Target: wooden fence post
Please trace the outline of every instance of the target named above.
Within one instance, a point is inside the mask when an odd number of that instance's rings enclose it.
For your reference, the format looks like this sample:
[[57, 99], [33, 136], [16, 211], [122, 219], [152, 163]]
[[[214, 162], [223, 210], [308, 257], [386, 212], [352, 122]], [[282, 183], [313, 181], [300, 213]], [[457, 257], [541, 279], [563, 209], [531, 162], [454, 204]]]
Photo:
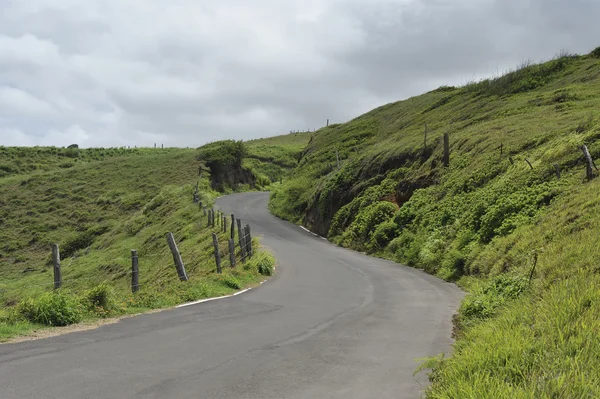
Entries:
[[219, 251], [217, 235], [216, 233], [212, 233], [213, 243], [214, 249], [214, 253], [216, 264], [217, 273], [220, 274], [222, 273], [221, 264], [220, 254]]
[[443, 159], [443, 163], [444, 167], [449, 167], [450, 158], [449, 141], [449, 134], [446, 132], [443, 137], [444, 150]]
[[177, 272], [181, 281], [189, 281], [186, 273], [184, 264], [182, 260], [181, 255], [178, 250], [173, 234], [170, 231], [167, 235], [167, 241], [173, 257]]
[[246, 254], [245, 249], [245, 233], [242, 228], [241, 223], [241, 219], [237, 219], [238, 235], [242, 263], [244, 263]]
[[339, 170], [340, 164], [339, 157], [339, 153], [337, 147], [335, 151], [336, 157], [336, 166]]
[[525, 159], [526, 163], [528, 164], [531, 170], [533, 170], [533, 167], [529, 160], [526, 158]]
[[557, 178], [558, 179], [560, 180], [561, 176], [560, 167], [558, 164], [559, 163], [554, 163], [554, 167]]
[[132, 262], [132, 270], [131, 285], [132, 293], [136, 293], [139, 289], [139, 270], [138, 257], [137, 250], [131, 250]]
[[500, 146], [500, 155], [503, 155], [503, 143], [501, 143]]
[[223, 233], [226, 233], [227, 231], [227, 219], [226, 215], [222, 214], [222, 219]]
[[52, 254], [54, 273], [54, 289], [60, 289], [62, 286], [62, 278], [60, 260], [60, 255], [59, 248], [58, 244], [52, 244]]
[[250, 226], [248, 223], [246, 226], [246, 240], [247, 250], [246, 248], [247, 255], [248, 257], [252, 257], [253, 252], [252, 251], [252, 240]]
[[235, 218], [234, 214], [230, 214], [231, 218], [230, 235], [230, 237], [233, 241], [235, 237]]
[[586, 176], [588, 181], [592, 179], [593, 177], [593, 161], [586, 145], [583, 145], [580, 147], [586, 159]]
[[232, 238], [231, 237], [228, 241], [229, 251], [230, 263], [230, 267], [234, 268], [236, 266], [235, 261], [235, 248], [234, 239]]
[[329, 126], [329, 119], [327, 119], [327, 122], [326, 126]]
[[427, 145], [427, 136], [428, 128], [427, 123], [425, 123], [424, 132], [424, 150], [426, 149]]

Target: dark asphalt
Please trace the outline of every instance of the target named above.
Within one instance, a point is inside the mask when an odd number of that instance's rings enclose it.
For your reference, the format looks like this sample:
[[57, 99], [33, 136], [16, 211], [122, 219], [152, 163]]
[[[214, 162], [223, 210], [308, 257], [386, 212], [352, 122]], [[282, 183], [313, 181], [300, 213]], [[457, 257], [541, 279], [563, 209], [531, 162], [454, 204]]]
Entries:
[[131, 318], [95, 329], [36, 341], [0, 345], [0, 399], [35, 398], [347, 398], [418, 398], [427, 380], [425, 372], [413, 377], [417, 359], [450, 350], [451, 318], [462, 296], [459, 288], [419, 271], [337, 247], [269, 214], [266, 208], [268, 193], [249, 193], [222, 197], [217, 206], [251, 224], [253, 233], [262, 237], [262, 244], [274, 253], [278, 261], [277, 275], [260, 287], [238, 296]]

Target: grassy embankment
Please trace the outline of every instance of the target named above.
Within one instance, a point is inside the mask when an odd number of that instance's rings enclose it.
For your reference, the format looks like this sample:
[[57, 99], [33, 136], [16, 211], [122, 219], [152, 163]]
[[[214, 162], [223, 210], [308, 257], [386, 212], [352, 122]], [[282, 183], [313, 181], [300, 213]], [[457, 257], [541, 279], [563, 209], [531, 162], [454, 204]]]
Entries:
[[[600, 235], [600, 180], [585, 181], [585, 163], [580, 146], [586, 144], [595, 160], [600, 157], [600, 48], [585, 56], [563, 55], [543, 64], [523, 66], [504, 76], [459, 87], [442, 87], [420, 96], [380, 107], [349, 122], [320, 129], [308, 145], [291, 177], [273, 192], [269, 206], [275, 214], [308, 227], [339, 244], [402, 262], [458, 283], [469, 291], [457, 316], [458, 336], [452, 357], [430, 359], [425, 365], [433, 367], [428, 398], [600, 398], [600, 250], [596, 240]], [[450, 167], [442, 166], [442, 135], [448, 131], [450, 139]], [[336, 149], [341, 157], [340, 167], [336, 167]], [[555, 172], [555, 163], [560, 167], [560, 179]]]
[[[189, 300], [222, 295], [255, 283], [263, 278], [258, 271], [270, 271], [274, 260], [266, 253], [259, 253], [252, 261], [233, 269], [226, 268], [222, 276], [215, 273], [211, 234], [204, 215], [192, 201], [192, 194], [198, 179], [198, 150], [103, 149], [75, 150], [52, 148], [0, 148], [0, 164], [6, 175], [0, 181], [0, 341], [41, 328], [45, 325], [59, 325], [171, 306]], [[167, 232], [174, 232], [190, 281], [184, 284], [178, 280], [165, 237]], [[64, 286], [59, 292], [53, 292], [50, 243], [60, 243]], [[140, 291], [133, 296], [130, 291], [131, 249], [138, 249], [140, 274]], [[207, 174], [198, 182], [203, 204], [211, 205], [218, 194], [211, 189]], [[223, 235], [220, 240], [224, 248], [227, 242]]]

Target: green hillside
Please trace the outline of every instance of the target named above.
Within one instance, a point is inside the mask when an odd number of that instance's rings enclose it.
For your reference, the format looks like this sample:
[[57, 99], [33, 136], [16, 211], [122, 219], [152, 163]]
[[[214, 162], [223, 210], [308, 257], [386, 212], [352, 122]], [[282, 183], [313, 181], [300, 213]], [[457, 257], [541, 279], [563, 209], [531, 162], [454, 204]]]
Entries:
[[288, 175], [290, 171], [298, 165], [298, 161], [311, 136], [311, 132], [300, 132], [266, 138], [246, 141], [245, 144], [248, 150], [247, 157], [244, 163], [249, 167], [268, 177], [272, 182], [276, 182], [280, 181]]
[[[303, 225], [341, 245], [386, 257], [456, 282], [469, 291], [457, 318], [457, 341], [453, 357], [431, 359], [423, 366], [433, 366], [428, 398], [569, 398], [600, 397], [600, 262], [600, 250], [594, 239], [600, 235], [600, 180], [586, 180], [586, 163], [580, 146], [586, 145], [594, 159], [600, 158], [600, 48], [585, 56], [563, 54], [543, 64], [525, 64], [504, 76], [459, 87], [442, 87], [420, 96], [380, 107], [348, 122], [319, 129], [302, 154], [297, 167], [282, 186], [274, 188], [269, 206], [274, 214]], [[443, 133], [449, 133], [450, 166], [443, 166]]]
[[[76, 321], [169, 306], [185, 301], [224, 294], [259, 281], [264, 273], [269, 273], [273, 259], [265, 253], [260, 253], [243, 267], [228, 268], [220, 275], [216, 274], [211, 233], [220, 229], [207, 227], [207, 220], [199, 206], [192, 201], [193, 193], [198, 184], [202, 203], [210, 207], [218, 193], [210, 188], [209, 175], [204, 172], [199, 176], [198, 150], [171, 149], [81, 150], [69, 157], [62, 155], [67, 149], [45, 148], [0, 148], [0, 153], [9, 155], [1, 159], [15, 171], [0, 180], [0, 340], [37, 328], [41, 322], [35, 315], [52, 314], [54, 318], [44, 324], [69, 324]], [[190, 281], [184, 284], [179, 281], [166, 240], [167, 231], [174, 234], [184, 261]], [[63, 279], [63, 289], [52, 295], [53, 277], [51, 255], [51, 243], [60, 244]], [[140, 292], [131, 295], [131, 248], [139, 252]], [[224, 252], [229, 233], [219, 234], [219, 241]], [[46, 166], [31, 169], [32, 163]], [[89, 154], [105, 154], [96, 158]]]

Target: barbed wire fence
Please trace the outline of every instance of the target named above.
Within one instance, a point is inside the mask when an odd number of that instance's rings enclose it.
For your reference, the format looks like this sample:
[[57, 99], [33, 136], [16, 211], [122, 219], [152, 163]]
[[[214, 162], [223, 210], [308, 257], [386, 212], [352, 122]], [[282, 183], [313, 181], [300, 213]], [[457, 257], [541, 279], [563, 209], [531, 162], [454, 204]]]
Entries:
[[[34, 288], [44, 288], [57, 290], [75, 283], [89, 281], [95, 284], [108, 283], [113, 283], [115, 279], [129, 278], [131, 283], [131, 292], [135, 294], [145, 284], [140, 282], [140, 260], [151, 258], [172, 256], [175, 269], [180, 281], [188, 281], [189, 279], [184, 260], [178, 248], [178, 242], [173, 232], [166, 232], [166, 245], [161, 252], [146, 254], [132, 248], [129, 257], [112, 258], [111, 261], [123, 267], [117, 274], [103, 279], [99, 276], [63, 276], [63, 269], [72, 270], [70, 266], [75, 265], [78, 258], [74, 256], [65, 259], [60, 257], [60, 246], [56, 243], [51, 245], [52, 255], [53, 280], [46, 283], [23, 285], [20, 290], [21, 294]], [[223, 273], [224, 268], [235, 268], [240, 263], [245, 264], [253, 255], [253, 250], [251, 229], [249, 224], [243, 225], [241, 218], [236, 219], [234, 214], [227, 214], [218, 207], [214, 206], [209, 209], [200, 200], [199, 190], [197, 185], [193, 195], [193, 202], [197, 204], [199, 210], [205, 218], [202, 224], [211, 231], [215, 266], [215, 272], [219, 274]], [[127, 264], [131, 265], [130, 270], [126, 270]]]

